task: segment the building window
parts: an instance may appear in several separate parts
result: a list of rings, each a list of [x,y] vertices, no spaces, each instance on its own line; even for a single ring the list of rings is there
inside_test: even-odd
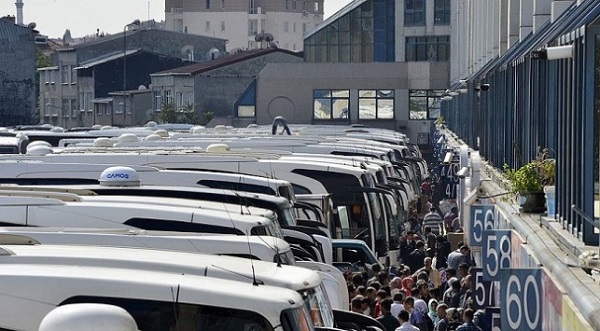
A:
[[[226,29],[225,28],[225,21],[221,21],[221,30],[223,33]]]
[[[206,21],[205,28],[205,32],[210,32],[210,21]]]
[[[210,9],[210,0],[205,0],[205,7],[206,9]]]
[[[50,116],[50,100],[48,98],[44,98],[43,101],[43,111],[44,109],[43,115],[46,116]]]
[[[249,20],[248,23],[249,24],[248,29],[249,36],[252,36],[257,34],[258,32],[258,25],[256,20]]]
[[[104,112],[107,116],[111,115],[112,111],[112,108],[107,104],[102,104],[103,109],[104,107]]]
[[[394,119],[394,90],[359,90],[359,119]]]
[[[70,116],[69,112],[70,108],[70,100],[68,99],[63,99],[61,100],[62,106],[60,110],[61,112],[61,116],[64,117],[68,118]]]
[[[79,114],[79,111],[77,105],[77,99],[71,99],[71,108],[70,106],[71,113],[71,117],[73,118],[77,118]]]
[[[297,0],[291,0],[293,1],[292,5],[292,9],[295,10],[297,9]]]
[[[406,55],[405,62],[418,61],[443,62],[449,61],[450,52],[449,37],[447,36],[439,36],[437,37],[434,36],[430,37],[406,37]]]
[[[222,10],[225,9],[225,0],[221,0],[220,3],[220,7]]]
[[[289,32],[289,24],[286,20],[286,22],[284,22],[284,26],[283,29],[284,27],[284,32],[287,32],[285,33]]]
[[[173,102],[173,94],[172,90],[166,90],[165,93],[165,104],[168,105],[172,104]]]
[[[289,1],[291,0],[285,0],[285,10],[289,10]]]
[[[307,32],[307,23],[302,23],[302,32],[304,36]]]
[[[255,115],[255,106],[253,105],[239,105],[237,111],[237,116],[240,117],[254,117]]]
[[[83,93],[79,93],[79,110],[82,112],[84,112],[86,108],[85,99],[85,93],[81,92]]]
[[[190,109],[191,108],[193,109],[192,105],[193,103],[193,92],[176,92],[176,107],[177,111],[184,112]]]
[[[64,66],[61,67],[61,83],[63,84],[67,84],[70,82],[69,77],[70,69],[69,71],[69,66],[64,65]]]
[[[103,114],[103,104],[95,104],[96,110],[96,115],[98,116],[102,116]]]
[[[92,102],[93,96],[92,92],[87,92],[86,95],[86,104],[88,108],[87,109],[88,112],[93,112],[93,104]]]
[[[450,0],[435,0],[434,23],[436,25],[450,25]]]
[[[75,70],[75,66],[71,66],[71,73],[70,71],[71,78],[70,76],[71,80],[70,79],[71,84],[76,84],[77,82],[77,70]]]
[[[323,119],[327,120],[336,119],[345,119],[349,118],[350,90],[313,90],[313,119]]]
[[[293,26],[292,29],[293,33],[296,33],[297,29],[296,26],[296,22],[293,22]]]
[[[441,98],[444,92],[443,90],[409,90],[409,120],[430,120],[437,119],[440,115],[440,110]]]
[[[315,13],[319,13],[319,2],[314,2],[314,11]]]
[[[307,12],[308,10],[308,3],[309,2],[305,1],[303,3],[303,11]]]
[[[56,80],[58,70],[53,70],[49,71],[50,80],[50,84],[55,84],[55,78]]]
[[[425,26],[425,0],[405,0],[404,21],[404,26]]]

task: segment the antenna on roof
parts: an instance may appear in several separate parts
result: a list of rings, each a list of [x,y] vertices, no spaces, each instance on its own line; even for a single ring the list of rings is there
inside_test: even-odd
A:
[[[171,287],[171,291],[173,302],[174,307],[173,307],[175,322],[176,330],[179,330],[178,313],[178,307],[180,288],[180,284],[178,284],[176,293],[173,293],[173,287]]]
[[[254,286],[258,286],[259,284],[257,281],[255,273],[255,270],[253,262],[251,247],[249,240],[249,235],[250,234],[246,233],[247,238],[247,242],[249,250],[251,266],[252,270],[253,284]]]
[[[259,239],[275,252],[277,256],[276,255],[277,261],[277,266],[280,267],[281,267],[281,259],[279,253],[279,247],[278,245],[274,245],[274,247],[270,247],[272,246],[267,242],[266,242],[262,236],[258,236]]]

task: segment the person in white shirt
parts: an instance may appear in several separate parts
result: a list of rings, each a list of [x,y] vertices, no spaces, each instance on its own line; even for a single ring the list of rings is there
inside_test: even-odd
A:
[[[397,317],[400,311],[404,310],[404,307],[403,302],[406,296],[406,294],[401,290],[396,290],[394,294],[393,295],[393,303],[392,303],[390,311],[393,316]]]
[[[403,310],[398,314],[398,318],[400,323],[400,327],[396,328],[396,330],[394,331],[419,331],[421,330],[417,327],[409,323],[409,312],[405,310]]]

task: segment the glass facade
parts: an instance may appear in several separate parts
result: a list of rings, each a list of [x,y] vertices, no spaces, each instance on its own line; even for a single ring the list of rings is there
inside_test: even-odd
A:
[[[394,90],[360,90],[358,102],[359,102],[359,119],[394,119]]]
[[[437,119],[440,115],[441,98],[444,92],[443,90],[409,90],[409,120],[432,120]]]
[[[425,7],[425,0],[405,0],[404,15],[404,25],[408,27],[415,26],[425,26],[426,21],[425,20],[426,14]]]
[[[437,25],[450,25],[450,0],[435,0],[434,11],[434,24]]]
[[[419,61],[442,62],[449,61],[450,53],[450,36],[424,36],[422,37],[406,37],[406,50],[405,61]]]
[[[349,118],[350,90],[313,90],[313,119],[323,120],[344,119]]]
[[[394,14],[395,2],[391,0],[370,0],[348,12],[304,40],[305,62],[339,62],[348,63],[353,62],[357,63],[368,62],[395,62],[395,29]]]

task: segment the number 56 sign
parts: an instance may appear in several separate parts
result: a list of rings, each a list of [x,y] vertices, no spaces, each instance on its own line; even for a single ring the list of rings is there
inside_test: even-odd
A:
[[[473,246],[482,246],[485,244],[483,240],[483,234],[484,230],[494,230],[494,215],[495,205],[472,205],[470,209],[470,216],[469,223],[470,227],[469,236],[469,244]]]

